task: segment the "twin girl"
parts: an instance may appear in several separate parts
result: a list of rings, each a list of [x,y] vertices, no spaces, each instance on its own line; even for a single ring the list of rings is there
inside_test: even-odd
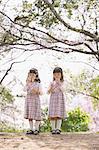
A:
[[[42,90],[39,76],[38,71],[38,70],[34,68],[29,71],[26,81],[26,87],[25,87],[27,94],[25,101],[25,111],[24,118],[29,120],[30,130],[25,133],[28,134],[32,134],[36,135],[39,134],[39,130],[41,119],[41,110],[40,99],[40,95],[42,95]],[[61,129],[62,119],[65,118],[66,113],[65,110],[64,90],[64,81],[63,72],[61,68],[60,67],[56,67],[53,71],[53,80],[50,84],[49,88],[48,89],[48,94],[50,94],[49,111],[48,117],[49,117],[51,124],[52,129],[51,132],[53,134],[59,134],[61,133]],[[34,126],[33,121],[33,120],[35,120],[35,131],[33,127]]]

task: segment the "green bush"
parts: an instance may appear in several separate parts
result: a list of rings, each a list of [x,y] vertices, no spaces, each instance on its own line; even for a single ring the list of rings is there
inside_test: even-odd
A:
[[[6,105],[8,103],[12,103],[14,101],[14,97],[9,89],[1,85],[0,86],[0,104],[2,105]]]
[[[76,108],[75,110],[68,112],[68,116],[66,120],[63,120],[62,127],[62,131],[69,132],[75,132],[86,131],[90,130],[88,128],[89,121],[90,123],[90,118],[88,114],[86,112],[82,111],[81,110],[80,108]]]
[[[50,120],[48,118],[48,107],[46,107],[46,108],[42,110],[42,114],[43,120],[40,127],[40,131],[43,132],[49,132],[51,129]]]

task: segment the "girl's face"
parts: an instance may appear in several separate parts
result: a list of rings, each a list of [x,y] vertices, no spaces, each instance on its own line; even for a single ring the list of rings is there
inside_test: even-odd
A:
[[[33,73],[29,73],[28,78],[29,83],[30,82],[34,82],[34,81],[36,78],[36,74]]]
[[[61,73],[60,72],[58,73],[54,73],[53,76],[56,81],[60,81],[61,77]]]

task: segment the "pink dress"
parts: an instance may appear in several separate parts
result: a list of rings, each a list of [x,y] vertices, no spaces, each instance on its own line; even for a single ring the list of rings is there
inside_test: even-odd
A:
[[[58,83],[55,81],[52,82],[54,83],[51,83],[52,88],[54,89],[50,96],[49,111],[49,118],[51,119],[55,119],[59,118],[62,119],[66,117],[65,103],[64,94],[62,88],[63,83],[62,82],[58,82]]]
[[[30,83],[26,86],[27,94],[25,101],[25,109],[24,118],[26,119],[41,120],[41,109],[40,98],[38,94],[33,94],[32,91],[33,89],[37,89],[41,90],[41,88],[40,83],[36,82],[32,82],[34,83]]]

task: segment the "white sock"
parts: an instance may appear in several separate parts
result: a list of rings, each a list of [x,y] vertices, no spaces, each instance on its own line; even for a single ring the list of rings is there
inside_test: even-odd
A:
[[[38,130],[39,132],[40,121],[35,121],[35,130]]]
[[[33,120],[29,120],[30,129],[33,130]]]
[[[52,120],[50,121],[51,123],[52,130],[55,130],[55,124],[56,120]]]
[[[58,119],[56,122],[56,128],[60,130],[61,129],[62,119]]]

